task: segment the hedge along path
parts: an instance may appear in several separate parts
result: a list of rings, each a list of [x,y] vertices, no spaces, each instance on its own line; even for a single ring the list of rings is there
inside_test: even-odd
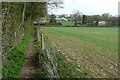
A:
[[[24,63],[24,65],[22,69],[20,74],[20,78],[32,78],[35,71],[33,64],[33,59],[34,61],[35,53],[34,55],[35,52],[33,46],[34,48],[33,44],[34,38],[33,36],[30,41],[28,49],[26,53],[26,59]]]

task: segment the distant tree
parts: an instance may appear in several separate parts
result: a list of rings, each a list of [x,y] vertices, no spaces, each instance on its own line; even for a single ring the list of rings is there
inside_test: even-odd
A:
[[[74,14],[74,23],[75,21],[74,26],[77,26],[77,14]]]
[[[109,18],[110,14],[108,13],[104,13],[103,15],[102,13],[103,20],[106,21],[106,26],[110,25],[108,24],[109,20]]]
[[[50,23],[56,23],[55,17],[56,19],[56,17],[53,13],[50,17]]]
[[[101,19],[100,20],[101,16],[99,15],[92,15],[87,17],[87,22],[89,26],[97,26],[99,22]]]
[[[97,26],[98,26],[99,21],[97,19],[95,22],[96,27]]]
[[[118,17],[111,17],[109,21],[109,26],[112,27],[118,26],[118,20],[119,22]]]
[[[87,24],[87,15],[83,15],[82,22],[83,24]]]
[[[74,10],[73,13],[74,22],[74,26],[77,26],[78,22],[82,21],[81,20],[81,16],[83,14],[78,11],[79,10]]]
[[[93,24],[93,20],[94,22],[93,16],[89,16],[91,15],[87,16],[87,22],[88,26],[92,26]]]
[[[95,19],[93,20],[96,21],[95,24],[97,27],[100,20],[101,22],[101,18],[102,19],[100,15],[94,15]]]
[[[65,14],[62,14],[61,17],[66,17]]]

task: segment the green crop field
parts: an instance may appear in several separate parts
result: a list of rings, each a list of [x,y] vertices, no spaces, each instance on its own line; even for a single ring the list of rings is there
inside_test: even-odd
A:
[[[67,21],[57,20],[57,22],[62,23],[63,26],[74,26],[74,22],[72,21]]]
[[[117,54],[118,52],[118,28],[95,28],[89,27],[91,28],[81,27],[77,28],[77,27],[42,27],[41,29],[48,38],[54,43],[51,43],[56,45],[59,50],[60,48],[60,50],[67,60],[67,61],[72,63],[77,64],[76,69],[81,72],[84,71],[86,71],[90,73],[91,77],[111,77],[116,77],[118,76],[117,72],[118,73],[117,69],[118,65],[117,66],[118,58]]]

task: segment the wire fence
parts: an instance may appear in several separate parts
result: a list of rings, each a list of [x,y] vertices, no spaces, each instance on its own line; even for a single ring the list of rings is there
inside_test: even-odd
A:
[[[39,37],[41,34],[41,38],[40,36],[41,39],[38,39],[42,41],[40,41],[41,43],[41,53],[39,55],[39,64],[44,67],[45,70],[46,68],[47,72],[47,77],[52,78],[59,78],[59,76],[57,68],[57,61],[56,54],[54,53],[56,53],[53,47],[53,46],[50,45],[48,41],[44,40],[44,38],[43,33],[40,33]]]
[[[44,77],[46,76],[48,78],[79,78],[88,76],[87,73],[83,73],[85,72],[81,73],[82,72],[78,71],[76,67],[77,67],[77,64],[74,63],[74,64],[67,61],[65,57],[57,47],[44,33],[40,32],[41,37],[38,37],[42,39],[40,39],[41,47],[41,52],[39,54],[39,62],[40,66],[42,66],[46,71],[43,72],[45,73],[41,75],[44,75]]]

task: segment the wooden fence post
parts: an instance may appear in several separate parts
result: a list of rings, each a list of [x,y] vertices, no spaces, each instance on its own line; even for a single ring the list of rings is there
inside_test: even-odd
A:
[[[14,35],[15,45],[17,45],[17,35],[15,31]]]
[[[44,36],[45,35],[41,34],[41,47],[43,51],[45,47],[44,42]]]
[[[38,39],[39,42],[40,40],[40,36],[39,31],[37,31]]]

